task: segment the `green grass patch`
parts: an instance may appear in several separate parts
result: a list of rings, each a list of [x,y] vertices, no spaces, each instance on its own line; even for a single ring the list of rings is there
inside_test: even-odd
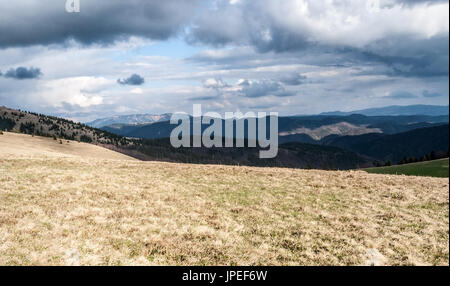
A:
[[[395,174],[399,175],[420,176],[438,177],[447,178],[449,177],[449,159],[447,158],[445,159],[436,160],[432,161],[422,162],[400,165],[391,166],[387,167],[382,167],[362,169],[370,173],[383,174]]]

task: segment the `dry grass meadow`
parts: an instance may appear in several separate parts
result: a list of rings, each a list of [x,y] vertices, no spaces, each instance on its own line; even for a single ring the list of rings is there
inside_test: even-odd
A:
[[[413,265],[449,265],[449,179],[370,174],[360,171],[347,172],[177,164],[154,162],[141,162],[96,146],[76,142],[60,143],[51,139],[4,133],[0,138],[0,265]]]

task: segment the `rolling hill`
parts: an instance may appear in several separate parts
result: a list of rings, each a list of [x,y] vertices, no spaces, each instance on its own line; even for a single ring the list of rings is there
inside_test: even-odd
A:
[[[143,140],[142,144],[138,144],[128,147],[122,147],[119,151],[142,160],[151,161],[159,161],[204,164],[239,165],[266,167],[280,167],[310,169],[341,170],[354,169],[375,166],[377,162],[375,159],[336,147],[293,142],[279,145],[278,154],[275,158],[269,159],[259,159],[259,148],[175,148],[171,146],[168,138],[165,139]]]
[[[113,161],[111,151],[92,145],[75,142],[61,144],[50,138],[4,133],[0,139],[0,265],[297,265],[449,265],[448,227],[449,197],[449,179],[371,174],[361,171],[329,171],[208,165],[200,165],[130,160],[116,153]],[[91,154],[102,154],[99,158]]]
[[[325,112],[318,115],[306,116],[292,116],[284,117],[288,120],[298,118],[302,118],[306,121],[310,121],[316,119],[320,120],[329,117],[341,116],[362,115],[372,117],[384,117],[386,118],[394,116],[416,116],[416,118],[423,117],[420,121],[427,122],[426,117],[448,117],[449,113],[449,106],[417,105],[412,105],[408,106],[390,106],[378,108],[365,109],[346,112],[337,111],[333,112]],[[137,114],[117,116],[102,118],[86,123],[86,125],[98,128],[106,128],[110,127],[115,128],[117,132],[126,133],[125,128],[132,128],[137,125],[146,125],[157,122],[169,121],[171,114],[164,114],[159,115],[149,114]],[[295,128],[286,126],[286,122],[280,125],[284,131],[289,131]],[[144,138],[163,138],[148,135]],[[306,123],[302,127],[309,128],[308,123]],[[443,121],[448,122],[448,119]]]
[[[330,135],[337,135],[342,136],[375,133],[379,133],[392,134],[404,132],[420,128],[430,127],[449,123],[449,116],[424,116],[420,115],[404,116],[366,116],[357,114],[346,116],[309,116],[279,117],[278,126],[280,137],[280,142],[291,142],[312,143],[311,139],[319,143],[320,139]],[[150,124],[135,125],[123,124],[116,124],[109,126],[102,127],[101,129],[119,135],[136,138],[155,139],[170,137],[171,132],[176,126],[167,121],[163,121]],[[202,130],[206,129],[208,125],[203,125]],[[221,124],[225,126],[224,119]]]
[[[67,120],[40,114],[9,109],[2,107],[0,111],[0,128],[17,132],[97,144],[139,159],[186,163],[240,165],[271,167],[308,168],[319,169],[354,169],[374,166],[383,161],[391,160],[394,164],[405,157],[420,157],[433,151],[448,151],[448,125],[443,125],[449,117],[410,116],[388,117],[370,117],[359,115],[343,116],[316,116],[288,118],[283,117],[279,119],[280,130],[279,143],[279,152],[276,158],[268,160],[260,160],[258,156],[259,148],[173,148],[167,138],[175,126],[163,121],[145,125],[119,125],[101,130]],[[121,134],[138,138],[123,137],[115,130],[131,130],[131,133]],[[412,131],[388,135],[392,129],[399,131],[412,129]],[[142,139],[148,137],[155,138],[164,137],[159,139]],[[344,136],[346,133],[354,136]],[[208,127],[203,124],[203,129]],[[430,128],[419,128],[425,126]]]
[[[430,161],[407,164],[394,166],[373,168],[365,169],[364,170],[370,173],[383,174],[407,175],[410,176],[425,176],[436,177],[449,178],[449,160],[447,157],[446,159],[442,159]]]
[[[0,110],[0,123],[4,129],[21,133],[45,136],[60,139],[77,141],[96,144],[127,155],[143,160],[152,160],[204,164],[217,164],[282,167],[328,169],[353,169],[373,166],[376,160],[338,148],[297,143],[296,147],[286,148],[282,145],[278,146],[280,150],[278,157],[272,160],[260,160],[258,156],[259,150],[254,148],[184,148],[176,149],[171,146],[168,138],[155,140],[146,140],[137,138],[128,138],[105,131],[93,128],[86,125],[55,117],[39,114],[10,109],[3,107]],[[165,122],[158,122],[147,126],[167,126]]]
[[[360,115],[352,115],[348,116],[323,116],[279,117],[279,140],[280,148],[286,150],[285,145],[292,143],[304,144],[303,147],[317,145],[332,146],[360,154],[374,164],[378,161],[391,161],[395,164],[405,157],[421,157],[433,151],[447,152],[449,139],[448,134],[448,116],[423,116],[419,115],[407,116],[377,116],[371,117]],[[168,122],[158,122],[153,124],[139,125],[121,125],[105,127],[103,129],[109,132],[131,137],[156,139],[169,137],[172,130],[177,125],[172,125]],[[314,168],[321,168],[326,165],[346,168],[351,165],[341,163],[336,160],[336,156],[331,155],[328,163],[318,154],[319,161],[311,166]],[[281,165],[273,162],[268,165],[273,166],[306,167],[303,163],[292,164],[294,160],[290,160],[286,157]],[[214,157],[222,162],[226,161],[223,155],[230,155],[229,151],[221,152],[217,151],[218,155]],[[235,160],[241,164],[250,164],[246,158]],[[312,161],[310,157],[305,156],[298,159],[303,162]],[[355,158],[354,154],[347,153],[351,158]],[[212,163],[210,161],[201,161],[201,163]],[[315,151],[319,151],[320,147],[315,147]],[[330,152],[322,148],[323,153]],[[203,125],[203,131],[208,125]],[[239,157],[233,154],[233,158]],[[225,125],[224,120],[221,125]],[[293,158],[297,158],[294,153]],[[281,159],[281,155],[276,159]],[[305,165],[310,166],[310,162]]]
[[[0,139],[0,153],[5,158],[13,157],[14,158],[57,158],[70,157],[92,159],[130,160],[136,160],[136,159],[114,151],[96,145],[70,140],[57,140],[47,137],[35,136],[24,134],[6,132],[2,132]]]
[[[0,130],[20,132],[20,133],[34,135],[59,138],[69,140],[74,140],[88,143],[92,143],[108,145],[128,145],[133,144],[133,141],[112,133],[109,133],[99,129],[92,128],[84,124],[78,123],[62,118],[35,113],[12,109],[6,107],[0,106]]]
[[[416,129],[411,131],[391,135],[375,134],[367,134],[359,136],[347,136],[327,138],[321,142],[326,145],[335,146],[374,158],[385,161],[389,160],[395,163],[400,161],[403,157],[421,157],[433,151],[449,152],[449,125],[441,125],[433,127]]]

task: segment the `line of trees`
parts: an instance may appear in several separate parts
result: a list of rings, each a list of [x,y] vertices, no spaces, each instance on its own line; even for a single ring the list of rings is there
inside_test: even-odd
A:
[[[432,151],[428,154],[426,154],[420,157],[405,156],[403,159],[398,162],[397,165],[401,165],[420,162],[430,161],[449,157],[449,151],[445,152],[446,151],[434,152],[436,151]],[[391,166],[392,164],[391,160],[388,160],[383,163],[377,162],[376,165],[378,167],[387,166]]]
[[[419,158],[415,157],[406,157],[406,156],[400,161],[397,163],[400,165],[412,163],[428,161],[445,158],[449,157],[449,151],[445,152],[439,152],[431,151],[430,153],[423,156]]]

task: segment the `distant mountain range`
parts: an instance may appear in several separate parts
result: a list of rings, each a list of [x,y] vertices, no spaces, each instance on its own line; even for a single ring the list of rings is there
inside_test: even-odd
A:
[[[280,148],[284,150],[289,146],[295,146],[311,150],[311,146],[331,146],[355,153],[375,161],[390,161],[397,164],[403,157],[421,157],[433,151],[446,153],[448,149],[449,137],[448,127],[449,117],[445,115],[438,116],[420,115],[398,116],[369,116],[354,114],[342,116],[328,116],[324,115],[284,117],[279,117],[279,140]],[[102,129],[109,132],[128,137],[157,140],[170,137],[172,131],[176,126],[166,121],[151,124],[137,125],[119,125],[104,127]],[[347,164],[335,163],[339,160],[343,160],[343,155],[338,158],[333,155],[329,161],[339,168],[346,168]],[[274,164],[291,164],[295,159],[286,158]],[[216,154],[216,158],[232,154],[220,151],[216,151],[220,156]],[[351,157],[353,162],[363,162],[349,153],[345,155]],[[324,150],[320,147],[316,147],[317,154],[323,154]],[[314,157],[311,152],[304,152],[309,155],[301,159]],[[202,130],[206,129],[209,125],[202,125]],[[324,165],[327,161],[322,159],[320,164]],[[222,119],[223,131],[225,123]],[[277,160],[279,160],[283,155],[279,155]],[[238,162],[244,164],[246,160]],[[297,162],[298,165],[305,162]],[[249,137],[246,132],[245,137]]]
[[[419,128],[430,127],[444,124],[449,122],[449,116],[425,116],[421,115],[407,116],[367,116],[354,114],[347,116],[323,116],[325,115],[307,116],[279,117],[278,126],[280,138],[280,142],[284,143],[291,142],[314,143],[330,135],[346,136],[351,135],[359,135],[371,133],[378,133],[393,134],[407,131]],[[166,138],[170,137],[172,130],[177,127],[168,121],[154,122],[156,123],[138,125],[118,124],[102,127],[101,129],[118,135],[135,138],[152,139]],[[223,132],[225,132],[225,121],[222,120]],[[202,130],[206,129],[209,125],[202,125]],[[221,137],[225,137],[223,133]]]
[[[449,116],[449,106],[419,105],[411,105],[409,106],[391,106],[358,110],[347,112],[338,111],[321,113],[319,116],[349,116],[354,114],[358,114],[368,116],[410,116],[415,115],[438,116]],[[112,127],[116,129],[120,129],[125,125],[130,125],[132,126],[149,124],[159,122],[170,121],[171,113],[159,114],[161,115],[149,114],[140,114],[124,115],[102,118],[86,123],[86,125],[96,128],[108,127]],[[291,117],[301,117],[303,118],[314,117],[315,115],[310,116],[288,116]]]
[[[158,122],[163,121],[169,121],[172,114],[163,114],[159,115],[149,114],[134,114],[132,115],[125,115],[102,118],[86,123],[86,125],[96,128],[118,124],[124,124],[133,125],[146,124]]]
[[[100,145],[143,160],[154,160],[206,164],[221,164],[326,169],[349,169],[372,166],[388,160],[395,164],[405,157],[419,158],[432,152],[448,154],[449,138],[449,115],[434,116],[426,115],[392,116],[338,115],[295,116],[279,118],[279,148],[278,157],[271,159],[258,159],[259,148],[172,148],[168,138],[175,125],[171,125],[163,116],[151,118],[154,122],[149,124],[137,124],[136,122],[145,117],[128,116],[122,117],[131,120],[133,124],[115,123],[100,130],[86,125],[55,117],[0,107],[0,130],[12,131],[41,136],[51,136],[56,140],[65,139],[76,140]],[[97,123],[114,121],[110,120],[97,121]],[[206,129],[209,125],[203,125],[202,130]],[[171,115],[165,114],[167,119]]]
[[[323,113],[319,115],[279,117],[279,134],[281,143],[291,142],[314,143],[330,135],[353,136],[374,133],[394,134],[420,128],[429,127],[449,122],[448,106],[416,105],[410,106],[392,106],[348,112],[339,112]],[[170,136],[171,132],[176,126],[170,124],[170,114],[155,115],[144,114],[138,115],[119,116],[101,119],[88,123],[89,126],[96,127],[112,133],[127,137],[151,139],[166,138]],[[203,129],[208,128],[204,124]]]
[[[324,112],[319,115],[335,115],[344,116],[354,114],[359,114],[369,116],[389,116],[412,115],[427,115],[432,116],[449,115],[449,106],[421,105],[398,106],[394,105],[395,106],[390,106],[378,108],[372,108],[347,112],[336,111],[332,112]]]
[[[376,162],[374,159],[332,146],[325,146],[297,143],[291,143],[279,146],[279,155],[272,159],[259,159],[259,148],[175,148],[171,146],[168,138],[152,140],[143,139],[127,138],[85,125],[61,118],[34,113],[11,109],[0,106],[0,131],[7,131],[18,132],[35,136],[41,136],[52,137],[60,142],[64,140],[75,140],[98,145],[117,151],[142,160],[177,162],[187,163],[240,165],[302,168],[325,169],[352,169],[372,166]],[[154,124],[168,123],[166,122],[158,122]]]

